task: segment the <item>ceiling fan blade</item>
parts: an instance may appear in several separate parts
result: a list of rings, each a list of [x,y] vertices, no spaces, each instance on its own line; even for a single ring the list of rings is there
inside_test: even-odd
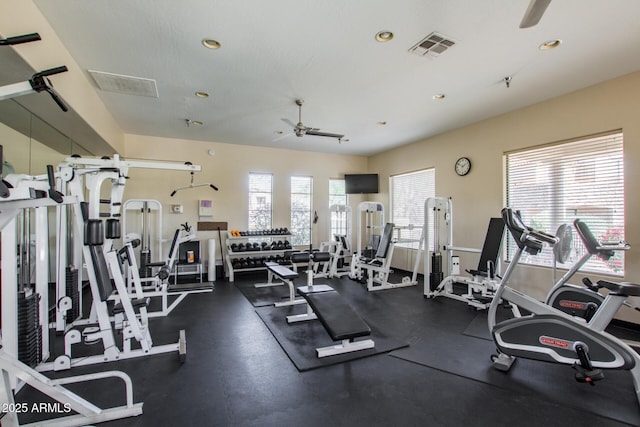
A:
[[[341,134],[323,132],[313,129],[308,129],[306,132],[307,135],[321,136],[326,137],[330,137],[334,138],[341,139],[345,136]]]
[[[520,24],[520,28],[528,28],[536,25],[540,20],[548,6],[551,0],[531,0],[531,1]]]
[[[284,118],[281,119],[281,120],[290,126],[295,129],[297,126],[297,125],[293,123],[293,122],[288,119]]]

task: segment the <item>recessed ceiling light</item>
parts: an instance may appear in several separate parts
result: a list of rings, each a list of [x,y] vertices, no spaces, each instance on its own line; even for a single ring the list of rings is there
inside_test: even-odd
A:
[[[201,91],[197,91],[196,93],[195,91],[195,96],[201,98],[208,98],[209,96],[210,95],[206,92]]]
[[[543,43],[539,46],[539,50],[550,50],[555,48],[559,46],[562,42],[562,41],[558,39],[553,39],[555,40],[549,40]]]
[[[437,100],[441,100],[445,98],[446,96],[445,94],[441,93],[433,95],[433,99]]]
[[[377,41],[382,43],[387,42],[393,39],[394,35],[391,31],[388,31],[385,30],[378,32],[375,37]]]
[[[387,121],[378,121],[377,123],[378,125],[383,126],[387,125]]]
[[[204,39],[203,38],[202,43],[206,48],[213,49],[218,49],[222,46],[221,45],[218,41],[211,39]]]

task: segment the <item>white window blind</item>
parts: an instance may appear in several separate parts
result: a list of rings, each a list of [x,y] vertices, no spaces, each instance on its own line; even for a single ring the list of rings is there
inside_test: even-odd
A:
[[[348,236],[349,232],[348,228],[348,221],[346,220],[347,198],[345,191],[345,183],[344,179],[329,179],[329,207],[335,207],[336,210],[339,205],[345,208],[339,211],[335,210],[330,212],[330,228],[331,226],[330,234],[331,238],[337,235]]]
[[[307,177],[293,176],[291,179],[291,221],[292,245],[309,245],[311,242],[311,212],[312,190],[312,177]]]
[[[618,132],[535,148],[505,154],[507,205],[521,212],[526,225],[554,234],[562,224],[572,224],[577,217],[585,222],[599,241],[619,241],[624,239],[624,196],[623,133]],[[624,254],[618,251],[608,262],[593,256],[582,270],[624,276]],[[539,256],[524,256],[521,262],[545,266],[553,265],[553,250],[547,246]],[[570,257],[564,267],[569,267],[586,251],[575,230]],[[515,245],[509,235],[507,250],[507,260],[515,253]]]
[[[419,240],[422,232],[422,226],[424,222],[424,204],[426,199],[430,197],[435,197],[435,169],[431,168],[418,171],[392,176],[390,178],[391,212],[391,221],[397,226],[407,226],[411,224],[419,227],[412,230],[400,230],[400,236],[402,239]],[[400,242],[395,246],[417,248],[418,242],[406,243]]]
[[[273,179],[272,174],[256,173],[249,173],[248,210],[248,230],[264,230],[273,228],[272,221],[272,183]]]

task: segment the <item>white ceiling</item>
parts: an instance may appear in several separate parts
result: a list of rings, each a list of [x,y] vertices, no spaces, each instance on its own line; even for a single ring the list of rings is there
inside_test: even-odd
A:
[[[159,98],[145,97],[96,90],[125,133],[164,137],[360,155],[368,155],[412,142],[576,90],[640,69],[640,0],[552,0],[538,25],[527,29],[518,28],[530,0],[181,0],[141,0],[122,2],[103,0],[34,0],[83,71],[94,70],[156,80]],[[434,30],[453,39],[457,43],[439,58],[419,57],[408,50]],[[279,136],[293,131],[282,119],[298,122],[296,100],[303,97],[302,123],[328,132],[344,134],[348,142],[317,136]],[[538,46],[549,39],[562,39],[562,46],[552,51],[539,51]],[[388,43],[376,43],[375,36],[379,30],[391,30],[396,37]],[[219,50],[206,50],[200,42],[207,37],[221,42]],[[186,119],[203,121],[203,126],[186,126]],[[193,94],[197,91],[209,92],[210,98],[200,99]],[[437,102],[432,95],[446,93],[446,98]],[[503,81],[506,76],[513,77],[508,89]]]

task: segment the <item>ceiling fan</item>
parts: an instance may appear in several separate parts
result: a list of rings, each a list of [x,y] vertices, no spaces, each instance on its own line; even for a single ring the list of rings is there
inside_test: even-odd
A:
[[[299,117],[297,125],[287,119],[283,118],[282,120],[289,125],[293,127],[293,131],[297,137],[302,137],[305,135],[309,135],[326,137],[337,138],[340,142],[345,135],[333,133],[322,132],[317,128],[308,127],[303,124],[301,120],[301,110],[304,100],[298,98],[295,102],[299,109]]]
[[[547,8],[551,0],[531,0],[529,5],[522,20],[520,24],[520,28],[528,28],[537,25]]]

